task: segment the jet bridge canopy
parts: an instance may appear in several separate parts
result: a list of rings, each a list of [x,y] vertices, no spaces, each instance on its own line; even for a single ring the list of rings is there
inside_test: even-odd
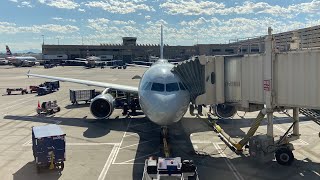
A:
[[[264,79],[266,57],[266,53],[240,56],[200,56],[192,60],[187,61],[174,67],[173,72],[177,74],[190,92],[192,99],[197,104],[202,104],[209,105],[214,104],[229,103],[241,108],[250,109],[251,106],[265,104],[265,91],[271,91],[273,96],[272,103],[272,107],[302,107],[314,109],[320,109],[320,72],[317,70],[320,69],[320,49],[312,49],[304,50],[303,49],[286,52],[273,52],[272,79]]]

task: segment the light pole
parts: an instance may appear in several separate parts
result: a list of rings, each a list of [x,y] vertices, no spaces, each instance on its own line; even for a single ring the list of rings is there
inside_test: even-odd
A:
[[[58,42],[58,46],[59,44],[59,39],[61,38],[57,38]]]
[[[42,36],[43,44],[41,45],[44,45],[44,35],[40,35]]]

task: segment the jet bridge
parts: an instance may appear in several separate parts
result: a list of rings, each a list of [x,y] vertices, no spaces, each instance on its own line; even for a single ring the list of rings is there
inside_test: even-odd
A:
[[[297,33],[293,33],[293,37],[290,46],[290,50],[286,52],[280,52],[274,45],[274,41],[271,28],[269,28],[265,41],[265,52],[260,54],[254,54],[227,56],[200,56],[175,66],[172,71],[179,75],[191,95],[191,101],[198,105],[216,105],[216,115],[221,118],[230,117],[238,110],[250,112],[253,111],[260,111],[267,115],[267,137],[272,138],[272,140],[268,139],[268,143],[273,142],[273,111],[288,109],[293,109],[293,123],[290,129],[292,128],[295,139],[299,138],[299,108],[320,110],[320,71],[320,49],[315,48],[311,49],[303,49],[299,47],[300,41]],[[240,151],[253,135],[263,119],[261,114],[257,119],[243,140],[233,146]],[[276,158],[278,149],[278,157],[282,157],[279,153],[287,153],[287,157],[291,157],[292,145],[285,142],[282,137],[275,145]],[[259,137],[255,142],[265,141],[265,139]],[[284,136],[288,136],[287,132]]]
[[[269,41],[266,40],[266,52],[259,54],[238,55],[230,56],[200,56],[182,63],[175,66],[172,71],[179,75],[191,95],[191,99],[194,103],[199,105],[226,104],[234,106],[239,110],[252,111],[262,110],[267,103],[272,109],[279,107],[290,108],[298,107],[296,108],[320,109],[320,71],[320,49],[293,49],[287,52],[278,52],[273,46],[272,34]]]

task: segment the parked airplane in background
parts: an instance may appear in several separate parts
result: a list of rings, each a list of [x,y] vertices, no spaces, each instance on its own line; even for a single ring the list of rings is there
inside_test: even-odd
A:
[[[17,56],[19,57],[13,56],[13,55],[10,50],[10,49],[6,44],[6,53],[7,57],[5,59],[11,62],[14,66],[19,67],[29,67],[37,65],[41,65],[40,64],[35,57],[29,56]]]
[[[140,81],[139,87],[135,87],[123,85],[93,81],[59,77],[34,74],[28,72],[27,76],[30,76],[58,80],[64,82],[70,82],[92,86],[107,88],[103,93],[92,100],[90,107],[91,112],[94,117],[101,119],[108,118],[112,113],[115,107],[114,106],[115,97],[110,94],[106,93],[108,89],[119,90],[123,92],[138,94],[141,108],[144,113],[152,122],[165,127],[173,123],[177,122],[183,117],[187,110],[190,102],[190,96],[188,92],[178,76],[171,71],[174,65],[163,59],[163,55],[162,26],[161,29],[161,58],[145,71]]]
[[[0,65],[5,65],[9,64],[9,61],[4,58],[0,58]]]
[[[78,61],[74,60],[77,62],[85,62],[87,67],[91,68],[95,68],[94,67],[99,65],[100,64],[104,62],[102,62],[100,57],[92,56],[88,56],[84,59],[85,58],[75,58],[80,61]],[[71,61],[73,61],[72,59]]]
[[[95,68],[97,66],[105,66],[105,65],[117,67],[119,66],[123,66],[124,65],[122,60],[116,60],[102,61],[100,57],[92,56],[87,56],[87,58],[76,58],[76,60],[67,60],[65,61],[72,62],[76,62],[85,63],[85,66],[88,68]]]
[[[76,60],[67,60],[65,61],[72,62],[76,62],[85,63],[85,66],[89,68],[93,68],[99,65],[101,66],[104,65],[105,62],[103,60],[102,62],[100,57],[92,56],[88,56],[85,58],[76,58]]]

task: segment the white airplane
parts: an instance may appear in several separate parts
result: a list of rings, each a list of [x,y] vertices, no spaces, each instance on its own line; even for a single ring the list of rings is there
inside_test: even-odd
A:
[[[107,65],[107,64],[111,65],[115,65],[122,64],[122,60],[103,61],[101,61],[101,58],[96,56],[88,56],[85,58],[76,58],[76,60],[68,60],[66,61],[72,62],[76,62],[85,63],[85,66],[89,68],[93,68],[99,65]]]
[[[139,103],[143,112],[152,122],[165,127],[178,121],[183,117],[187,110],[190,102],[190,95],[178,76],[171,71],[174,65],[163,59],[163,41],[162,34],[163,36],[162,25],[161,28],[161,58],[149,68],[145,72],[140,80],[139,87],[135,87],[101,82],[67,78],[42,75],[27,73],[27,76],[30,76],[58,80],[64,82],[70,82],[92,86],[107,88],[102,94],[93,99],[90,105],[90,110],[93,116],[99,119],[107,118],[113,113],[115,100],[112,95],[106,93],[108,89],[118,90],[131,93],[137,93],[139,97]]]
[[[76,58],[77,60],[71,60],[69,61],[81,62],[85,62],[87,67],[93,68],[100,63],[104,63],[102,62],[100,57],[92,56],[88,56],[84,59],[85,58]],[[77,61],[78,59],[80,61]]]
[[[9,64],[9,61],[4,58],[0,58],[0,65],[5,65]]]
[[[10,50],[10,49],[6,44],[6,53],[7,57],[5,59],[11,62],[14,66],[18,67],[22,66],[20,67],[29,67],[37,65],[41,65],[40,64],[35,57],[29,56],[24,56],[26,57],[20,56],[19,57],[13,56],[13,55]]]

